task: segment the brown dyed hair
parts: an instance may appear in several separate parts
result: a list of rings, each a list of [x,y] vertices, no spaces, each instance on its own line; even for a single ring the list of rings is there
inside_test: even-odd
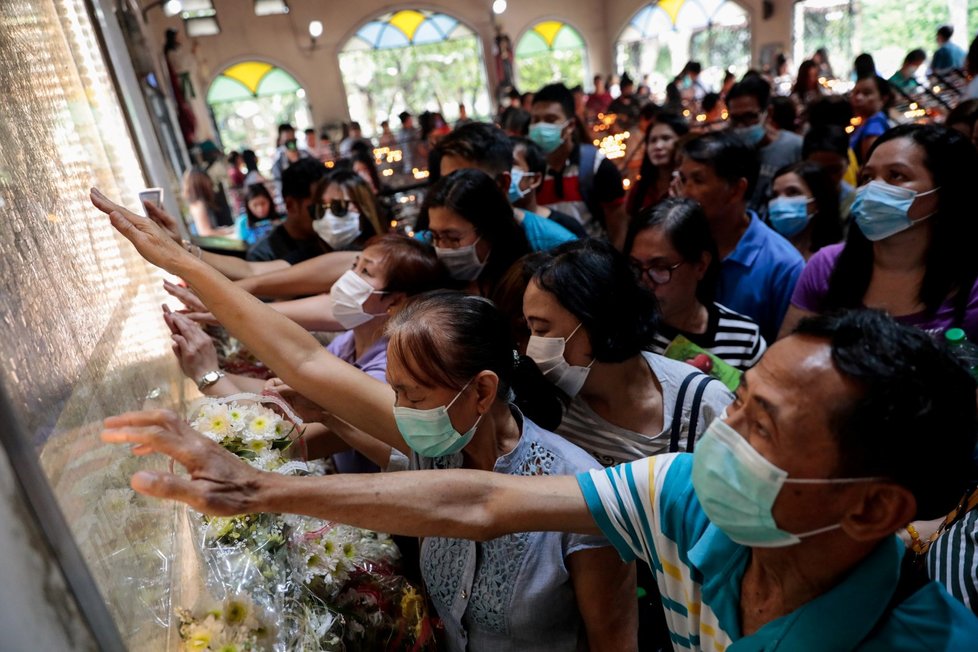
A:
[[[376,248],[382,252],[386,273],[384,292],[402,292],[411,296],[443,287],[448,279],[446,270],[435,254],[431,247],[415,239],[396,233],[388,233],[370,238],[364,248]]]

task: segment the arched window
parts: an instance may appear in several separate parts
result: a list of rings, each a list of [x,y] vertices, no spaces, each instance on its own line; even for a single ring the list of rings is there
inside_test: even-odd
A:
[[[583,84],[587,74],[586,45],[579,32],[568,24],[553,19],[536,23],[521,36],[516,47],[515,54],[517,81],[518,86],[521,90],[534,91],[547,84],[559,81],[570,87]]]
[[[206,98],[217,124],[224,150],[253,149],[258,155],[261,168],[266,169],[271,166],[276,148],[277,125],[286,122],[293,124],[300,132],[312,124],[309,108],[305,99],[305,91],[292,75],[282,69],[263,61],[246,61],[229,66],[211,82]]]
[[[352,119],[359,122],[367,135],[377,132],[379,123],[406,110],[415,114],[425,111],[440,112],[449,123],[459,116],[459,103],[464,103],[470,116],[488,116],[491,112],[481,45],[475,33],[457,19],[445,14],[423,10],[404,10],[383,15],[363,25],[343,47],[338,57]]]
[[[718,88],[726,70],[731,69],[737,74],[742,74],[750,66],[750,25],[748,15],[741,6],[730,0],[663,0],[645,6],[636,13],[622,32],[616,44],[616,64],[619,72],[628,72],[634,76],[648,73],[653,94],[662,95],[666,85],[690,59],[699,61],[704,69],[699,80],[707,87]]]
[[[899,69],[907,52],[916,48],[924,49],[928,56],[932,56],[937,47],[935,35],[938,28],[946,24],[954,26],[953,41],[966,50],[971,40],[978,31],[978,0],[801,0],[795,4],[793,56],[796,65],[813,54],[818,48],[825,48],[829,54],[834,75],[839,78],[850,79],[854,57],[863,51],[872,54],[879,73],[887,77]]]

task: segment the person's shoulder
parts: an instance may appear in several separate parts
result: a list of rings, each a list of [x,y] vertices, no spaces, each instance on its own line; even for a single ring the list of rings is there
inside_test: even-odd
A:
[[[750,228],[753,232],[753,237],[761,244],[762,252],[777,262],[781,262],[793,265],[804,266],[804,259],[798,250],[785,238],[769,226],[757,215],[753,214]]]
[[[978,618],[958,600],[954,598],[938,582],[930,581],[896,607],[877,638],[874,649],[901,650],[957,650],[974,649],[978,636]]]
[[[529,437],[552,455],[556,468],[546,474],[557,474],[562,475],[573,474],[602,468],[595,458],[578,446],[561,436],[545,429],[524,416],[524,437]],[[548,456],[547,452],[542,455]]]

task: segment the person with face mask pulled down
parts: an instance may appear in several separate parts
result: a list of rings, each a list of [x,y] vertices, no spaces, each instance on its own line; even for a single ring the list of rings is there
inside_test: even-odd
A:
[[[944,126],[905,125],[888,130],[875,142],[860,173],[861,182],[852,207],[853,224],[844,243],[823,247],[811,258],[798,281],[781,333],[787,335],[804,316],[847,308],[868,307],[884,310],[901,322],[938,334],[955,327],[963,328],[971,341],[978,337],[978,258],[974,254],[974,244],[978,239],[978,224],[972,217],[972,188],[978,175],[978,153],[965,136]]]

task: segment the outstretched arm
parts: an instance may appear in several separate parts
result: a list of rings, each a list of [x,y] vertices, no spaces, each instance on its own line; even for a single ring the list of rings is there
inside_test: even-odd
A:
[[[304,329],[235,285],[214,269],[186,251],[152,220],[138,215],[107,199],[96,188],[90,193],[93,204],[108,215],[113,226],[132,243],[146,260],[184,279],[218,320],[291,387],[349,423],[401,450],[407,450],[393,417],[394,394],[390,387],[330,354]]]
[[[350,474],[319,477],[296,477],[258,471],[197,432],[171,411],[134,412],[106,419],[102,440],[111,443],[129,443],[138,456],[160,451],[186,467],[190,477],[155,471],[138,471],[130,482],[135,491],[151,496],[181,501],[206,514],[225,515],[262,512],[295,513],[406,536],[438,536],[484,540],[519,531],[560,531],[600,534],[574,476],[514,476],[484,471],[462,470],[415,471],[384,474]]]
[[[257,296],[272,298],[287,298],[324,293],[328,292],[333,284],[343,273],[352,268],[359,253],[342,251],[327,253],[290,266],[257,275],[243,276],[236,282],[239,286]]]

